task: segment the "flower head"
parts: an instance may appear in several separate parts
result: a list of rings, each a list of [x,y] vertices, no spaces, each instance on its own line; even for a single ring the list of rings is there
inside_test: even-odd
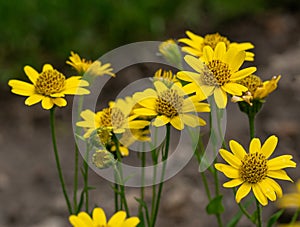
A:
[[[92,218],[88,213],[84,212],[81,212],[77,215],[70,215],[69,220],[73,227],[136,227],[139,223],[140,221],[138,217],[131,217],[126,219],[126,212],[124,211],[119,211],[112,216],[108,222],[105,213],[102,208],[94,208],[92,215]]]
[[[178,67],[182,67],[182,57],[180,49],[176,42],[172,39],[170,39],[163,42],[159,45],[159,51],[168,62]]]
[[[193,112],[209,112],[210,110],[208,103],[201,103],[196,96],[185,97],[186,94],[180,84],[181,83],[174,83],[171,87],[167,87],[163,82],[159,81],[155,81],[154,84],[155,89],[147,89],[144,91],[135,93],[133,97],[142,107],[134,110],[134,113],[140,116],[150,116],[154,119],[153,124],[155,127],[159,127],[165,125],[169,123],[178,130],[182,130],[186,124],[187,125],[193,127],[201,126],[205,125],[205,121],[201,118],[193,114]]]
[[[202,37],[195,34],[189,31],[185,32],[189,38],[182,38],[178,40],[178,41],[187,45],[187,46],[182,47],[182,51],[195,56],[198,57],[202,57],[204,53],[204,47],[209,45],[212,49],[216,49],[215,48],[219,42],[224,42],[226,46],[226,50],[233,46],[237,48],[239,50],[244,51],[246,51],[245,61],[253,61],[254,59],[254,54],[245,50],[247,50],[251,49],[255,47],[250,43],[248,42],[240,43],[230,42],[226,37],[222,36],[218,33],[212,34],[207,34],[206,36]]]
[[[229,144],[232,153],[224,149],[220,149],[220,154],[222,157],[228,164],[224,164],[218,163],[214,165],[216,169],[224,173],[228,177],[233,179],[223,184],[224,187],[229,188],[241,185],[237,191],[235,197],[237,204],[252,190],[257,200],[264,206],[268,204],[268,200],[275,201],[277,197],[282,197],[282,190],[278,183],[271,178],[292,181],[291,179],[283,169],[290,167],[296,167],[296,163],[290,159],[292,159],[292,155],[282,155],[269,160],[268,158],[271,156],[277,146],[278,138],[273,135],[268,138],[262,146],[260,141],[257,137],[251,140],[249,148],[249,153],[247,153],[241,145],[235,141],[231,140]]]
[[[170,70],[166,70],[160,69],[156,71],[153,78],[154,78],[154,81],[159,80],[163,82],[168,86],[172,86],[175,83],[179,83],[179,81],[176,77],[176,75]]]
[[[64,97],[67,95],[82,95],[89,94],[89,90],[82,88],[89,85],[87,81],[81,80],[81,76],[74,76],[67,78],[61,73],[57,70],[53,68],[50,64],[45,64],[40,74],[34,69],[30,66],[25,66],[24,69],[25,73],[29,79],[33,84],[17,80],[10,80],[8,84],[12,87],[12,93],[24,96],[29,96],[25,101],[26,105],[30,106],[39,102],[41,102],[43,108],[49,110],[55,105],[61,107],[66,106],[67,102]]]
[[[281,208],[292,208],[299,209],[300,207],[300,180],[298,180],[296,184],[296,188],[295,188],[294,192],[285,194],[283,194],[283,196],[278,202],[278,206]]]
[[[277,85],[281,77],[280,75],[272,77],[272,79],[263,82],[260,77],[259,77],[255,75],[249,75],[241,80],[236,82],[248,88],[248,91],[241,96],[236,96],[232,97],[232,101],[235,102],[244,101],[252,105],[252,100],[255,100],[262,101],[271,93],[277,88]]]
[[[197,95],[203,98],[213,95],[216,103],[219,108],[225,108],[227,104],[227,93],[234,95],[241,95],[248,90],[246,87],[236,82],[256,71],[256,67],[250,67],[239,70],[245,59],[245,52],[240,50],[233,46],[226,50],[226,46],[224,42],[219,42],[216,46],[214,50],[209,46],[205,46],[203,50],[203,55],[201,59],[188,55],[184,57],[185,61],[197,72],[181,71],[177,73],[177,77],[182,80],[192,82],[184,87],[190,90],[197,93]]]

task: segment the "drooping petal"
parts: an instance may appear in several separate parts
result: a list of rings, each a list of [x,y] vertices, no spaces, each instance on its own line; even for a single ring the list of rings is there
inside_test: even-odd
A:
[[[52,108],[54,104],[51,99],[50,97],[44,97],[42,100],[42,107],[47,110],[51,109]]]
[[[287,174],[284,170],[271,170],[267,172],[267,176],[274,178],[283,180],[287,180],[293,182],[293,181]]]
[[[141,129],[149,125],[150,123],[149,121],[141,120],[133,120],[135,121],[131,121],[127,124],[129,124],[129,128],[134,129]]]
[[[232,166],[237,169],[240,168],[241,164],[242,164],[240,159],[231,153],[224,149],[220,149],[220,154],[225,161]]]
[[[215,87],[216,86],[203,85],[201,87],[200,85],[201,94],[200,92],[198,93],[197,94],[202,100],[205,99],[213,94]],[[200,93],[200,96],[199,94]],[[202,94],[204,95],[201,95]]]
[[[231,150],[235,156],[241,160],[243,160],[246,154],[247,154],[245,150],[242,145],[241,145],[237,142],[233,140],[230,140],[229,145]]]
[[[124,211],[118,211],[118,212],[114,214],[108,222],[108,226],[121,226],[123,223],[126,217],[126,212]]]
[[[53,98],[52,100],[54,104],[60,107],[63,107],[67,105],[67,101],[63,98]]]
[[[39,73],[33,68],[30,66],[25,66],[24,69],[25,74],[26,74],[30,81],[34,84],[36,84],[37,78],[39,77]]]
[[[260,152],[261,148],[261,143],[259,139],[257,138],[253,138],[250,143],[249,148],[249,153],[253,153]]]
[[[107,222],[105,213],[102,208],[95,208],[93,211],[93,219],[96,225],[103,226],[101,225],[106,226]]]
[[[178,116],[173,117],[170,121],[171,125],[178,130],[182,130],[184,127],[184,123],[182,119]]]
[[[184,124],[185,124],[192,127],[203,126],[207,123],[201,118],[195,115],[191,114],[181,114],[180,117]]]
[[[220,88],[215,88],[214,91],[214,98],[216,103],[218,107],[218,108],[223,109],[226,107],[227,103],[227,96],[226,92],[225,92]]]
[[[244,181],[240,178],[236,178],[238,179],[234,179],[227,182],[223,184],[223,187],[228,188],[236,187],[237,186],[243,183]]]
[[[163,115],[159,116],[157,116],[153,122],[152,124],[156,127],[160,127],[164,125],[165,125],[170,122],[170,118],[167,117]]]
[[[262,181],[257,183],[259,186],[262,192],[269,200],[274,201],[276,200],[276,195],[274,191],[273,187],[268,184],[267,181],[263,180]]]
[[[291,156],[293,155],[284,155],[268,160],[267,164],[268,166],[268,170],[278,170],[290,167],[294,168],[296,167],[296,163],[290,159],[294,158]]]
[[[30,96],[25,100],[25,104],[29,106],[33,105],[41,101],[44,97],[43,95],[35,94],[34,94]]]
[[[267,182],[271,187],[272,185],[272,187],[277,195],[278,198],[281,198],[283,193],[282,194],[282,190],[280,186],[277,182],[272,179],[268,177],[267,177],[263,180]]]
[[[263,193],[258,184],[253,184],[252,186],[253,192],[255,196],[260,203],[261,204],[264,206],[266,206],[268,203],[268,201],[266,197]]]
[[[278,142],[278,138],[274,135],[271,136],[266,140],[262,146],[261,151],[267,159],[271,156],[274,151],[276,147]]]
[[[235,197],[237,203],[238,203],[246,196],[247,196],[251,189],[251,185],[245,182],[245,183],[242,184],[237,191]]]
[[[239,175],[239,170],[229,165],[224,164],[220,163],[216,163],[218,164],[215,164],[215,168],[221,172],[223,172],[225,176],[226,176],[230,178],[237,178],[241,177]]]

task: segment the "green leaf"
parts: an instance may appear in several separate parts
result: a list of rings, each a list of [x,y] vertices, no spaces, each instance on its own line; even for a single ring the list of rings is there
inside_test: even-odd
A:
[[[243,212],[241,211],[239,211],[229,222],[226,226],[227,227],[235,227],[243,215]]]
[[[224,212],[224,208],[222,204],[222,197],[224,196],[220,195],[212,199],[209,203],[206,208],[206,212],[209,214],[222,214],[220,213]]]
[[[280,210],[271,216],[269,220],[268,219],[267,227],[272,227],[283,213],[284,211],[284,209],[282,209]]]

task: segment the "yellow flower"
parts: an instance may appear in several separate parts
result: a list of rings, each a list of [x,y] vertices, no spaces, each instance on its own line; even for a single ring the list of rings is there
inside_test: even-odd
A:
[[[81,60],[80,56],[72,51],[71,52],[71,56],[69,57],[69,61],[66,61],[66,63],[72,66],[79,74],[83,74],[88,71],[90,73],[95,76],[102,76],[106,74],[111,76],[115,78],[115,74],[111,71],[113,71],[110,64],[109,63],[102,65],[101,61],[97,60],[94,62],[90,61],[92,60],[87,60],[83,58]]]
[[[274,151],[278,142],[278,138],[273,135],[268,138],[262,146],[260,141],[257,137],[251,140],[249,148],[249,153],[247,153],[241,145],[235,141],[231,140],[229,144],[232,153],[224,149],[220,149],[220,154],[222,157],[228,164],[223,164],[219,163],[215,164],[215,168],[225,174],[229,178],[233,179],[223,184],[223,187],[229,188],[233,187],[240,186],[236,193],[235,200],[238,203],[252,190],[257,200],[264,206],[268,204],[268,200],[275,201],[277,197],[282,197],[282,190],[280,186],[273,178],[284,180],[292,181],[291,179],[283,169],[290,167],[296,167],[296,163],[290,159],[292,159],[292,155],[282,155],[269,160],[268,159]]]
[[[119,211],[112,216],[108,222],[105,213],[102,208],[94,208],[92,215],[92,217],[88,214],[85,212],[81,212],[77,215],[70,215],[69,220],[73,227],[136,227],[139,223],[140,221],[138,217],[131,217],[126,219],[126,212],[124,211]]]
[[[77,72],[81,74],[85,73],[92,64],[92,62],[91,60],[87,60],[83,58],[81,60],[81,58],[78,54],[71,51],[71,56],[70,56],[68,61],[66,61],[66,63],[72,66]]]
[[[296,189],[295,192],[291,193],[285,194],[283,196],[278,202],[278,206],[281,208],[294,208],[299,209],[300,207],[300,180],[298,180],[296,185]]]
[[[17,80],[10,80],[8,84],[12,87],[11,92],[20,95],[25,96],[29,96],[25,101],[26,105],[30,106],[39,102],[41,102],[43,108],[47,110],[51,109],[55,105],[61,107],[66,106],[67,102],[64,97],[67,95],[82,95],[89,94],[89,90],[81,88],[89,85],[87,81],[81,80],[81,76],[74,76],[67,78],[61,73],[55,69],[49,64],[45,64],[40,74],[34,69],[30,66],[25,66],[24,70],[27,76],[32,83],[33,84]]]
[[[279,224],[278,227],[300,227],[300,222],[296,222],[292,224]]]
[[[226,37],[222,36],[218,33],[212,34],[208,34],[204,37],[199,36],[189,31],[186,31],[186,33],[189,38],[182,38],[178,40],[178,41],[183,43],[187,45],[187,46],[182,47],[182,51],[195,56],[198,57],[202,57],[204,53],[204,47],[209,45],[212,49],[216,49],[215,48],[219,42],[224,42],[226,46],[227,50],[228,49],[233,46],[237,48],[238,50],[243,51],[246,51],[246,53],[245,61],[253,61],[254,59],[254,54],[245,50],[254,49],[254,45],[249,42],[240,43],[230,42]]]
[[[239,70],[245,59],[245,52],[240,50],[233,46],[226,50],[226,46],[224,42],[219,42],[214,50],[209,46],[205,46],[203,50],[203,55],[201,59],[188,55],[184,57],[185,61],[197,72],[181,71],[177,73],[177,77],[182,80],[192,82],[185,86],[188,90],[196,92],[201,98],[205,98],[213,94],[216,103],[219,108],[225,108],[227,104],[227,94],[236,95],[241,96],[243,92],[247,91],[247,88],[237,83],[237,81],[242,79],[256,71],[256,67],[250,67]]]
[[[134,110],[134,113],[140,116],[151,116],[156,119],[154,119],[153,124],[155,127],[159,127],[165,125],[169,123],[178,130],[182,130],[185,124],[192,127],[202,126],[207,123],[201,118],[193,114],[193,112],[209,112],[210,110],[208,103],[200,103],[198,97],[194,96],[184,98],[186,94],[183,89],[179,83],[174,83],[169,89],[162,81],[155,81],[154,84],[155,90],[149,88],[142,92],[135,93],[133,97],[142,107]]]
[[[273,76],[271,80],[268,80],[263,82],[260,77],[259,77],[255,75],[250,75],[237,82],[242,85],[248,88],[248,92],[244,93],[241,97],[237,96],[232,96],[232,101],[235,102],[244,101],[252,105],[252,100],[258,100],[262,101],[263,100],[271,93],[277,88],[277,85],[281,77],[280,75],[278,76]]]
[[[180,83],[178,79],[176,77],[171,70],[166,70],[160,69],[156,71],[153,78],[154,78],[154,81],[159,80],[163,82],[168,86],[172,86],[175,83]]]
[[[180,68],[182,67],[182,59],[181,52],[177,44],[173,39],[170,39],[163,42],[159,45],[159,51],[168,62]]]

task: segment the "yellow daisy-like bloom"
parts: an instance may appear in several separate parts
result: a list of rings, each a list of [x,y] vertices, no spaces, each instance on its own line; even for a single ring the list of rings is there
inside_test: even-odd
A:
[[[55,105],[61,107],[66,106],[67,102],[64,97],[67,95],[82,95],[89,94],[89,90],[82,88],[89,85],[87,81],[81,80],[81,76],[74,76],[67,78],[61,73],[55,69],[49,64],[45,64],[40,74],[34,69],[30,66],[25,66],[24,69],[25,73],[29,79],[33,84],[17,80],[10,80],[8,84],[12,88],[11,92],[19,95],[26,96],[30,96],[25,100],[25,104],[29,106],[33,105],[39,102],[41,102],[43,108],[47,110],[51,109]]]
[[[278,227],[300,227],[300,222],[296,222],[292,224],[279,224]]]
[[[84,212],[81,212],[77,215],[72,215],[68,218],[73,227],[136,227],[139,223],[140,221],[138,217],[134,217],[126,218],[126,212],[124,211],[119,211],[112,216],[108,222],[107,221],[106,215],[102,208],[94,208],[92,215],[92,218],[88,213]]]
[[[247,102],[251,105],[252,105],[251,101],[254,100],[263,100],[271,93],[277,88],[277,85],[281,77],[280,75],[278,76],[273,76],[271,80],[268,80],[263,82],[260,77],[259,77],[255,75],[250,75],[237,82],[242,85],[248,88],[248,92],[247,92],[240,97],[238,96],[233,96],[231,101],[236,102],[243,101]]]
[[[233,46],[237,48],[238,50],[243,51],[246,51],[246,53],[245,61],[254,61],[254,54],[245,50],[254,49],[254,45],[249,42],[240,43],[230,42],[226,37],[222,36],[218,33],[212,34],[207,34],[206,36],[202,37],[195,34],[189,31],[186,31],[186,33],[189,38],[182,38],[178,40],[178,41],[187,45],[187,46],[182,47],[182,51],[195,56],[198,57],[202,57],[204,53],[204,47],[209,45],[212,49],[216,49],[215,48],[219,42],[224,42],[226,46],[227,50],[228,49]]]
[[[166,70],[160,69],[156,71],[153,78],[154,78],[154,81],[159,80],[163,82],[168,86],[172,86],[175,83],[180,83],[178,79],[177,79],[175,74],[172,74],[174,73],[170,70]]]
[[[177,77],[182,80],[192,82],[185,86],[186,92],[191,91],[196,92],[201,98],[205,98],[213,94],[216,103],[219,108],[225,108],[227,104],[227,93],[234,95],[240,96],[247,91],[247,88],[236,82],[242,79],[256,71],[256,67],[250,67],[239,70],[245,59],[245,52],[237,49],[236,47],[231,47],[227,50],[224,42],[219,42],[214,50],[209,46],[205,46],[203,50],[203,55],[201,59],[188,55],[184,57],[185,61],[197,72],[181,71],[177,73]]]
[[[300,180],[298,180],[296,185],[296,189],[295,192],[284,194],[282,198],[278,201],[278,206],[281,208],[294,208],[299,209],[300,207]]]
[[[230,188],[241,185],[237,191],[235,197],[237,204],[252,190],[257,200],[264,206],[268,204],[268,200],[275,201],[277,197],[282,197],[282,190],[280,186],[273,178],[284,180],[292,181],[292,180],[283,169],[290,167],[296,167],[296,163],[290,159],[292,159],[292,155],[282,155],[269,160],[268,159],[274,151],[278,142],[278,138],[273,135],[268,138],[262,146],[260,141],[257,137],[251,140],[249,148],[249,153],[246,153],[245,149],[241,145],[235,141],[231,140],[229,144],[232,153],[224,149],[220,149],[220,154],[222,157],[228,164],[224,164],[218,163],[214,165],[216,169],[224,173],[228,177],[233,179],[223,184],[223,187]]]
[[[194,96],[189,97],[185,97],[186,94],[180,84],[176,83],[169,88],[163,82],[159,81],[155,81],[154,84],[155,90],[149,88],[142,92],[135,93],[133,97],[142,107],[134,110],[134,113],[140,116],[150,116],[155,118],[152,124],[156,127],[160,127],[169,123],[175,128],[179,130],[184,129],[184,124],[192,127],[202,126],[207,123],[201,118],[193,114],[193,112],[209,112],[210,110],[209,104],[199,102],[198,97]]]
[[[101,61],[96,60],[98,61],[92,62],[91,60],[87,60],[83,58],[82,58],[77,54],[72,51],[71,50],[71,55],[66,63],[72,66],[78,73],[83,74],[88,71],[90,73],[95,76],[98,76],[109,75],[113,77],[115,77],[115,75],[112,71],[114,70],[111,68],[111,64],[107,63],[107,64],[102,65]]]

